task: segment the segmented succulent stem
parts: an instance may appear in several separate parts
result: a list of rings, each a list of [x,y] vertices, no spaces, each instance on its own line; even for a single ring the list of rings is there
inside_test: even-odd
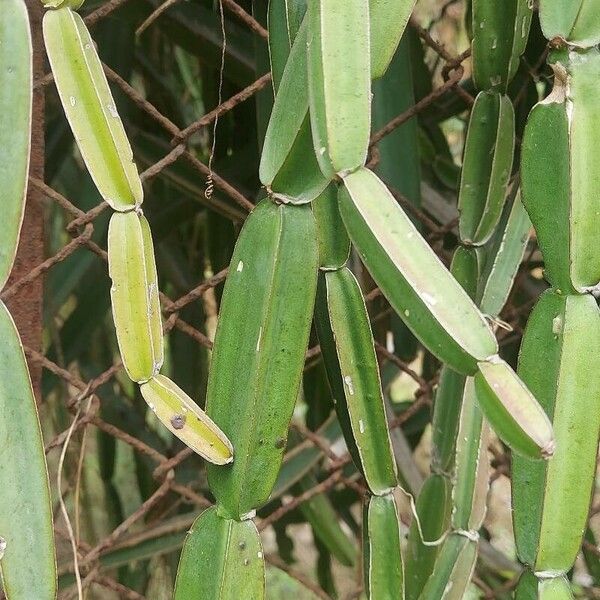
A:
[[[142,394],[157,417],[171,432],[206,459],[221,465],[233,460],[233,448],[221,430],[180,388],[159,373],[164,357],[158,281],[150,227],[140,208],[143,200],[143,189],[128,139],[93,41],[82,18],[74,10],[82,4],[78,2],[50,2],[43,20],[43,32],[47,53],[63,108],[82,157],[93,180],[104,200],[116,211],[111,217],[108,236],[108,253],[109,273],[112,280],[111,295],[113,315],[119,348],[125,369],[130,378],[141,386]]]
[[[600,113],[597,91],[600,56],[595,46],[600,38],[600,16],[597,3],[582,0],[575,2],[540,2],[540,18],[543,31],[556,48],[549,54],[548,61],[555,74],[553,92],[534,107],[529,116],[524,136],[522,156],[523,201],[535,228],[544,260],[545,276],[553,288],[541,296],[530,317],[523,340],[519,361],[519,374],[538,398],[553,423],[556,439],[556,453],[547,463],[539,463],[517,456],[513,463],[513,519],[519,559],[531,570],[519,582],[516,598],[571,598],[570,587],[565,577],[575,561],[585,532],[595,472],[600,423],[600,383],[598,364],[600,332],[600,315],[594,296],[600,282],[600,265],[595,247],[598,239],[598,175],[600,167],[597,127]],[[551,206],[544,193],[550,190],[554,196]]]

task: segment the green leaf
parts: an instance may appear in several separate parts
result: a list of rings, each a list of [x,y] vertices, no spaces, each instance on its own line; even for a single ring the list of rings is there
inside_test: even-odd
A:
[[[3,589],[9,600],[53,600],[56,595],[56,564],[54,545],[51,501],[44,449],[36,405],[26,361],[18,332],[6,307],[0,301],[0,336],[3,342],[0,348],[0,445],[2,449],[2,459],[0,463],[0,486],[2,490],[2,509],[0,515],[0,571]]]
[[[433,574],[428,581],[421,595],[419,600],[463,600],[467,587],[470,582],[475,565],[477,554],[477,543],[462,535],[452,534],[443,545],[438,556]]]
[[[369,5],[370,34],[371,46],[371,77],[376,80],[384,75],[393,58],[414,7],[416,0],[370,0]]]
[[[3,222],[0,232],[0,290],[4,287],[10,273],[16,253],[23,217],[28,177],[31,129],[32,91],[32,54],[31,37],[27,10],[22,0],[8,0],[3,3],[0,13],[0,71],[1,75],[0,96],[0,188],[2,192]]]
[[[81,17],[69,8],[47,11],[43,20],[44,39],[48,56],[62,105],[87,168],[103,198],[116,210],[128,210],[141,204],[143,197],[142,185],[134,162],[131,149],[92,39]]]
[[[483,245],[490,239],[500,219],[505,202],[507,187],[512,167],[515,135],[514,112],[510,99],[506,96],[495,93],[481,92],[477,97],[471,113],[465,147],[458,205],[460,213],[459,231],[462,241],[476,245]]]
[[[541,298],[531,315],[525,333],[520,354],[519,374],[541,403],[553,423],[556,446],[555,454],[547,463],[533,461],[517,456],[513,456],[513,515],[518,552],[521,560],[538,571],[569,571],[579,551],[587,520],[596,467],[596,453],[600,428],[600,396],[594,391],[600,389],[600,369],[598,365],[600,332],[600,315],[594,298],[589,295],[564,296],[548,290]]]
[[[352,171],[365,163],[369,143],[370,131],[371,76],[370,69],[369,6],[367,0],[359,0],[349,3],[344,0],[310,0],[308,10],[308,85],[311,121],[315,152],[322,171],[327,177]]]
[[[396,504],[393,494],[382,496],[372,496],[368,501],[364,510],[363,521],[364,583],[368,597],[375,599],[382,598],[398,599],[404,597],[404,576],[400,540],[399,521]]]
[[[174,596],[174,600],[189,600],[193,598],[216,600],[238,600],[242,598],[250,598],[260,600],[265,597],[265,571],[262,547],[258,532],[253,522],[249,520],[240,522],[226,518],[220,515],[217,508],[213,507],[202,513],[194,523],[186,539],[182,552],[178,569]]]
[[[483,360],[497,353],[496,341],[486,321],[467,294],[450,274],[380,180],[368,170],[361,169],[344,178],[344,186],[340,190],[340,211],[352,240],[369,271],[392,306],[413,332],[430,351],[457,371],[469,374],[477,371],[477,361]],[[406,250],[410,243],[410,253]]]
[[[477,88],[484,90],[492,89],[503,92],[517,71],[520,57],[524,52],[528,37],[532,16],[533,5],[530,0],[506,0],[502,2],[490,2],[486,0],[472,0],[473,64],[473,74]]]
[[[255,509],[268,498],[276,479],[285,448],[289,423],[299,390],[313,311],[318,264],[316,230],[313,216],[309,206],[283,206],[265,199],[249,216],[237,241],[224,291],[215,340],[207,394],[207,413],[222,429],[234,446],[236,455],[233,465],[222,468],[208,468],[209,483],[214,494],[231,515],[237,518]]]
[[[424,482],[417,501],[416,508],[425,541],[433,541],[439,539],[446,531],[450,523],[451,504],[451,487],[449,478],[441,475],[433,474]],[[407,548],[405,554],[405,572],[406,600],[417,600],[433,571],[436,560],[440,550],[440,546],[423,545],[416,521],[413,517],[409,532]]]
[[[301,511],[312,527],[314,534],[337,560],[343,565],[350,567],[354,565],[356,557],[356,545],[341,528],[338,516],[329,498],[325,493],[321,493],[300,504]],[[313,488],[318,482],[313,476],[305,476],[298,485],[304,491]]]
[[[600,125],[600,111],[595,90],[600,73],[600,52],[594,49],[582,54],[573,51],[559,57],[553,66],[556,72],[554,89],[551,95],[532,109],[525,132],[522,151],[522,182],[523,202],[536,229],[540,246],[544,256],[546,277],[555,288],[568,292],[574,289],[582,293],[600,282],[600,257],[593,249],[600,243],[600,231],[597,207],[597,191],[595,182],[600,171],[600,154],[595,133]]]
[[[479,363],[479,372],[474,376],[478,403],[495,431],[508,446],[515,451],[531,458],[549,458],[556,448],[551,424],[546,414],[535,398],[506,362],[499,358]]]
[[[147,381],[160,370],[163,355],[162,348],[162,329],[160,312],[157,312],[158,287],[152,247],[147,245],[151,242],[148,230],[144,231],[141,220],[136,212],[117,213],[111,217],[108,234],[108,251],[109,273],[112,280],[111,295],[113,316],[121,355],[127,373],[132,380],[138,382]]]
[[[512,204],[508,204],[505,208],[499,224],[489,243],[478,251],[482,271],[478,293],[480,309],[486,314],[497,317],[500,313],[506,302],[525,252],[531,227],[531,223],[518,193]]]
[[[354,447],[360,461],[357,465],[363,473],[371,491],[376,494],[387,493],[397,485],[397,471],[387,425],[379,371],[369,319],[361,290],[353,274],[346,267],[338,270],[321,273],[319,281],[319,301],[327,303],[327,313],[322,309],[316,312],[316,322],[325,362],[338,413],[343,412],[345,417],[339,417],[342,423],[348,422],[351,428],[345,431],[348,445]]]
[[[558,37],[566,40],[571,44],[588,48],[597,45],[600,41],[600,5],[594,0],[540,0],[539,12],[542,29],[545,36],[551,40]]]
[[[219,428],[197,405],[187,394],[165,376],[159,374],[140,386],[141,393],[148,405],[159,420],[177,437],[201,456],[210,462],[221,465],[233,462],[233,449],[229,441]]]

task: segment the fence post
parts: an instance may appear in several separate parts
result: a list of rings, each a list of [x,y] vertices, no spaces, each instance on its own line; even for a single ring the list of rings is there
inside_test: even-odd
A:
[[[28,191],[24,219],[16,258],[8,287],[15,281],[19,280],[44,260],[44,221],[42,197],[40,192],[30,185]],[[24,345],[40,351],[42,340],[43,277],[39,277],[21,288],[7,303],[9,309],[14,318]],[[31,150],[30,177],[44,179],[44,120],[45,86],[40,86],[33,95],[32,143]],[[33,51],[33,77],[35,81],[44,75],[44,50],[41,27],[42,5],[39,0],[26,0],[31,22]],[[41,366],[28,361],[35,395],[38,402],[41,402]]]

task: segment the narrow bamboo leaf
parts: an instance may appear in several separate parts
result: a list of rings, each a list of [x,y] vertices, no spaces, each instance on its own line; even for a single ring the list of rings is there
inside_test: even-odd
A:
[[[479,363],[479,372],[474,376],[478,403],[495,431],[512,450],[532,458],[549,458],[555,451],[555,442],[551,424],[546,414],[535,398],[506,362],[497,357],[493,360]]]
[[[377,79],[383,76],[392,60],[417,0],[370,0],[369,5],[370,34],[371,44],[371,78]]]
[[[281,466],[275,486],[272,493],[273,498],[279,497],[285,492],[313,469],[322,458],[322,452],[311,443],[307,444],[306,443],[295,447],[287,451],[283,462]],[[316,432],[320,436],[332,445],[341,440],[342,434],[338,420],[333,412],[329,418]]]
[[[475,565],[477,554],[477,542],[458,534],[452,534],[443,545],[439,553],[433,574],[428,581],[420,597],[421,600],[462,600],[470,582]]]
[[[161,364],[158,360],[162,355],[155,356],[155,347],[160,347],[158,341],[154,339],[154,334],[162,329],[155,321],[160,319],[160,314],[156,314],[154,297],[157,293],[156,281],[152,278],[155,272],[149,276],[147,270],[147,262],[154,262],[146,248],[141,218],[134,212],[127,213],[114,213],[110,221],[108,235],[108,250],[109,272],[112,282],[111,292],[112,310],[120,352],[127,373],[132,380],[138,382],[147,381],[160,370]],[[159,339],[162,343],[162,332]]]
[[[0,229],[0,290],[4,287],[12,267],[16,252],[23,218],[29,166],[32,98],[32,54],[31,37],[27,10],[22,0],[8,0],[3,3],[0,13],[0,71],[1,75],[0,96],[0,188],[2,192],[3,223]]]
[[[426,541],[433,541],[439,539],[447,530],[450,524],[451,505],[451,488],[449,477],[433,473],[423,484],[416,506],[424,537]],[[417,600],[434,570],[435,563],[441,546],[423,545],[415,519],[413,520],[409,532],[407,548],[405,555],[405,588],[406,600]]]
[[[215,340],[207,393],[207,413],[220,426],[235,448],[236,458],[232,466],[221,468],[208,467],[210,488],[226,510],[237,518],[253,510],[267,499],[275,482],[286,444],[287,431],[299,389],[313,311],[318,263],[316,229],[312,212],[308,206],[295,207],[275,204],[267,199],[255,209],[247,220],[237,242],[231,262],[230,273],[225,285]]]
[[[379,179],[367,169],[361,169],[344,178],[344,185],[340,191],[340,211],[352,240],[371,274],[392,306],[413,332],[430,351],[457,371],[470,375],[476,371],[478,362],[496,354],[497,348],[496,341],[486,321],[467,294],[450,274]]]
[[[404,571],[402,559],[398,516],[396,504],[393,494],[382,496],[372,496],[365,505],[363,521],[363,554],[364,583],[368,597],[374,599],[399,599],[404,597]]]
[[[27,365],[18,332],[6,307],[0,301],[0,336],[2,343],[0,350],[0,445],[2,452],[0,463],[0,486],[2,490],[2,508],[0,512],[0,572],[3,590],[9,600],[53,600],[56,595],[56,564],[54,545],[51,501],[44,449],[36,404],[32,389]]]
[[[484,422],[481,410],[478,406],[473,378],[468,378],[465,385],[460,416],[460,422],[456,445],[454,484],[452,492],[453,507],[452,516],[452,524],[455,529],[476,532],[481,528],[486,512],[486,504],[489,485],[489,463],[487,455],[487,450],[489,442],[489,434],[488,425]]]
[[[545,579],[538,579],[531,571],[525,570],[521,576],[515,592],[515,600],[572,600],[573,598],[569,583],[565,577],[559,576],[555,578]]]
[[[556,443],[556,453],[546,464],[514,456],[513,461],[513,515],[519,558],[537,571],[568,571],[579,551],[586,525],[594,479],[600,420],[600,369],[598,365],[600,332],[600,316],[595,300],[590,295],[566,296],[546,291],[532,312],[526,330],[520,354],[519,373],[552,419]],[[576,474],[576,486],[572,482],[573,472]]]
[[[354,565],[356,557],[356,546],[343,530],[340,525],[338,516],[331,502],[325,493],[314,496],[300,505],[300,509],[312,527],[314,534],[334,557],[343,565],[350,567]],[[303,478],[299,486],[304,492],[318,484],[316,479],[310,475]]]
[[[507,300],[526,248],[531,228],[531,223],[518,193],[512,204],[506,206],[502,217],[495,233],[486,247],[478,251],[482,264],[481,269],[482,273],[479,294],[479,305],[484,313],[495,317],[499,315]]]
[[[529,0],[508,0],[501,3],[484,0],[472,0],[473,64],[473,73],[476,86],[482,90],[495,89],[504,92],[517,70],[520,56],[524,52],[528,37],[531,22],[533,3]]]
[[[278,1],[270,0],[268,10],[269,49],[273,86],[276,94],[296,36],[299,30],[306,11],[307,0]]]
[[[359,465],[372,492],[376,494],[387,493],[397,485],[397,472],[388,430],[378,366],[368,314],[360,288],[353,274],[346,267],[338,270],[322,273],[319,284],[324,286],[328,309],[328,318],[323,318],[320,312],[316,313],[318,333],[323,339],[323,352],[335,352],[338,364],[336,370],[328,369],[328,377],[342,377],[340,382],[330,387],[343,390],[343,397],[334,397],[336,404],[342,404],[341,410],[347,414],[351,429],[352,443],[356,448],[360,459]],[[336,347],[331,348],[329,343],[332,337]]]
[[[366,159],[370,134],[370,110],[371,94],[369,19],[369,5],[367,0],[359,0],[349,3],[344,0],[310,0],[308,10],[308,83],[310,114],[315,151],[321,169],[325,176],[330,177],[337,173],[349,172],[363,165]]]
[[[46,12],[43,21],[44,38],[48,56],[62,105],[85,163],[102,197],[116,210],[128,210],[141,204],[143,197],[142,185],[134,162],[131,148],[121,121],[105,75],[93,42],[81,17],[68,7]]]
[[[350,241],[340,214],[337,198],[337,186],[332,182],[312,204],[312,208],[316,222],[318,235],[320,267],[327,270],[339,268],[346,264],[350,253]]]
[[[180,558],[173,600],[190,600],[194,598],[210,600],[238,600],[242,598],[260,600],[265,598],[265,571],[262,546],[255,524],[250,520],[240,522],[226,518],[220,515],[217,508],[213,507],[202,513],[194,523],[186,539]]]
[[[595,586],[600,580],[600,557],[593,551],[599,546],[594,532],[588,524],[585,534],[584,539],[588,544],[584,544],[582,547],[582,554],[588,574],[592,577],[593,583]]]
[[[514,112],[510,99],[506,96],[491,92],[481,92],[477,97],[471,113],[466,141],[459,197],[459,209],[460,213],[459,232],[462,240],[477,245],[485,244],[490,238],[499,222],[505,202],[507,186],[512,167],[514,146]]]
[[[600,6],[596,0],[540,0],[540,19],[543,32],[547,39],[562,38],[572,44],[588,48],[597,45],[600,41]]]
[[[160,421],[177,437],[201,456],[210,462],[221,465],[233,462],[233,449],[230,442],[219,428],[196,404],[185,392],[165,376],[159,374],[140,386],[141,393],[151,409]]]
[[[550,96],[536,106],[530,114],[524,136],[522,154],[522,178],[523,202],[535,227],[545,261],[546,277],[555,288],[568,292],[573,289],[583,291],[597,285],[600,280],[600,257],[592,250],[600,241],[600,231],[596,201],[596,179],[600,170],[600,154],[595,133],[600,125],[600,110],[594,90],[600,74],[600,52],[594,49],[581,54],[574,52],[559,56],[553,67],[556,73],[554,90]]]

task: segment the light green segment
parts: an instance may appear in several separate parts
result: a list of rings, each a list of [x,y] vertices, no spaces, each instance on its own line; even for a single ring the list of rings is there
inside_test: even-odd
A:
[[[306,116],[308,103],[307,56],[306,50],[307,32],[306,18],[297,35],[288,58],[278,89],[265,137],[259,170],[260,181],[265,185],[270,185],[285,162],[299,134]]]
[[[483,90],[493,89],[504,92],[516,72],[521,54],[524,52],[528,37],[532,15],[532,0],[504,0],[500,2],[485,0],[472,0],[473,64],[473,72],[476,86]]]
[[[350,241],[340,214],[337,198],[337,185],[332,183],[325,190],[312,204],[312,208],[317,226],[318,235],[320,267],[326,269],[336,269],[346,264],[350,253]]]
[[[563,296],[547,291],[535,307],[525,332],[520,356],[519,373],[552,418],[556,441],[556,452],[544,468],[538,463],[515,457],[513,461],[513,514],[518,551],[521,560],[541,571],[568,571],[577,556],[586,526],[595,471],[596,452],[600,427],[600,316],[594,299],[590,296]],[[576,486],[572,483],[576,473]]]
[[[207,393],[207,413],[222,429],[235,447],[235,459],[232,465],[224,467],[208,467],[209,484],[218,500],[231,516],[238,518],[261,505],[269,496],[276,479],[285,449],[289,423],[299,390],[313,312],[318,266],[317,237],[313,214],[308,206],[283,206],[264,200],[249,216],[237,241],[223,295],[215,340]]]
[[[477,556],[477,542],[473,541],[462,535],[452,534],[444,544],[438,556],[433,574],[429,579],[421,595],[419,600],[463,600],[467,587],[470,583]]]
[[[521,158],[522,200],[536,231],[537,240],[544,257],[545,277],[552,286],[567,293],[572,289],[570,274],[570,228],[570,196],[569,137],[569,128],[564,101],[564,91],[559,87],[556,95],[535,106],[529,115],[523,138]]]
[[[369,5],[367,0],[356,0],[350,3],[345,0],[310,0],[308,10],[308,78],[310,113],[315,152],[323,173],[329,177],[337,173],[349,172],[363,165],[366,159],[370,135],[370,114],[371,94],[369,19]]]
[[[344,398],[336,398],[336,402],[344,402],[350,419],[353,440],[360,457],[362,470],[368,485],[372,492],[379,495],[387,493],[397,485],[396,466],[388,431],[378,366],[368,314],[360,288],[353,274],[346,267],[335,271],[326,272],[324,276],[327,293],[329,324],[321,324],[320,328],[330,326],[335,342],[344,394]]]
[[[583,53],[571,52],[565,54],[553,65],[556,73],[554,90],[546,100],[536,106],[530,115],[524,136],[522,156],[523,202],[536,229],[545,261],[546,276],[553,286],[566,292],[573,289],[583,291],[600,283],[600,258],[594,249],[600,242],[600,214],[597,208],[597,190],[600,185],[600,154],[595,133],[600,126],[600,110],[596,95],[596,83],[600,75],[600,52],[594,49]]]
[[[296,22],[303,10],[293,2],[272,2],[270,6],[271,13],[270,26],[273,34],[269,39],[269,48],[273,65],[273,80],[277,93],[268,126],[259,169],[260,181],[268,187],[273,196],[284,202],[299,204],[313,201],[325,188],[330,180],[321,173],[315,154],[308,109],[307,68],[307,24]],[[287,60],[284,67],[276,67],[282,60]]]
[[[508,97],[497,93],[481,92],[477,97],[472,110],[466,141],[459,197],[460,220],[459,225],[460,236],[463,241],[478,245],[485,244],[493,234],[499,222],[505,202],[507,186],[511,173],[513,159],[515,130],[513,106]]]
[[[384,75],[395,53],[414,7],[416,0],[370,0],[369,7],[371,51],[371,79],[378,79]]]
[[[152,314],[149,291],[149,279],[146,272],[146,255],[144,251],[144,238],[139,217],[135,212],[117,213],[112,215],[109,225],[108,236],[108,252],[109,274],[112,280],[111,292],[112,310],[120,353],[128,376],[135,382],[145,382],[157,373],[160,367],[155,358],[153,337]]]
[[[398,513],[393,493],[383,496],[374,496],[369,499],[364,511],[363,522],[364,549],[363,554],[364,583],[368,597],[374,599],[400,599],[404,597],[404,572],[402,559]]]
[[[515,593],[515,600],[572,600],[573,596],[569,582],[565,577],[559,577],[547,579],[538,579],[531,571],[524,571],[519,580]]]
[[[598,99],[598,82],[600,78],[600,52],[595,49],[582,53],[570,52],[568,68],[571,74],[566,110],[570,120],[570,143],[568,148],[564,148],[564,153],[570,155],[571,173],[571,278],[576,289],[580,290],[586,286],[594,286],[600,282],[600,258],[596,249],[600,244],[600,211],[598,207],[598,191],[600,187],[600,147],[598,143],[598,132],[600,128],[600,103]],[[600,10],[596,21],[600,24]]]
[[[340,211],[353,242],[374,279],[395,310],[413,332],[432,353],[458,371],[472,375],[477,369],[477,362],[497,354],[497,343],[486,321],[467,294],[451,275],[380,180],[368,169],[361,169],[344,178],[344,185],[340,190]]]
[[[588,48],[598,44],[600,40],[600,4],[595,0],[540,0],[540,19],[544,35],[549,39],[557,37],[565,39],[572,44]]]
[[[30,146],[32,97],[32,49],[27,8],[22,0],[3,0],[0,12],[0,188],[2,192],[2,227],[0,227],[0,291],[4,286],[10,273],[17,249],[23,216],[28,175]]]
[[[270,0],[268,9],[269,51],[273,86],[276,93],[277,93],[287,60],[306,10],[306,0]]]
[[[456,445],[456,462],[452,497],[453,501],[452,524],[454,528],[469,531],[478,531],[485,517],[487,494],[489,486],[489,474],[487,452],[489,438],[487,425],[483,420],[481,411],[478,405],[473,378],[467,378],[464,390],[459,428]]]
[[[140,213],[139,217],[142,234],[144,254],[145,269],[147,281],[149,315],[154,357],[154,361],[158,368],[162,366],[164,359],[164,349],[162,325],[160,301],[157,271],[151,230],[147,219]]]
[[[0,395],[0,445],[2,452],[0,463],[0,486],[2,490],[2,507],[0,514],[0,545],[7,544],[0,559],[0,571],[3,589],[9,600],[53,600],[56,595],[56,571],[51,502],[44,448],[36,406],[23,349],[16,328],[6,307],[0,302]]]
[[[243,598],[261,600],[265,599],[265,570],[262,545],[255,524],[250,520],[240,522],[222,517],[214,506],[202,513],[194,523],[186,539],[180,558],[174,594],[174,600],[204,599],[209,600],[239,600]]]
[[[587,295],[579,297],[567,297],[563,324],[552,321],[552,326],[562,338],[562,352],[557,384],[553,423],[556,439],[556,451],[547,468],[544,499],[538,551],[535,568],[540,571],[569,569],[577,556],[585,529],[594,480],[600,423],[600,313],[593,298]]]
[[[433,541],[439,539],[446,531],[449,525],[452,506],[451,501],[451,485],[448,476],[433,474],[425,482],[420,491],[416,506],[424,537],[426,541]],[[411,523],[405,555],[405,592],[406,600],[416,600],[420,595],[434,569],[436,559],[442,546],[426,546],[422,542],[415,518]]]
[[[499,358],[492,361],[479,363],[479,372],[474,376],[478,403],[495,431],[512,450],[533,458],[548,458],[554,452],[555,443],[551,424],[546,414],[535,398],[507,363]]]
[[[222,465],[233,461],[233,449],[230,442],[219,428],[196,404],[185,392],[165,376],[159,374],[140,386],[142,396],[158,419],[167,427],[169,431],[202,457],[212,463]]]
[[[101,195],[115,210],[124,211],[141,204],[143,197],[142,185],[133,159],[133,154],[92,39],[81,17],[68,7],[46,12],[43,21],[43,30],[47,53],[64,110],[85,163]]]
[[[440,371],[439,382],[435,395],[434,408],[432,418],[432,446],[431,467],[433,472],[439,472],[450,473],[453,467],[455,455],[455,449],[461,410],[461,400],[464,392],[465,376],[454,371],[445,364]],[[475,250],[471,248],[457,247],[452,260],[450,272],[471,298],[475,295],[478,279],[478,265]]]
[[[499,315],[507,300],[520,264],[523,258],[531,229],[531,223],[518,194],[512,204],[506,206],[497,230],[485,249],[478,250],[481,259],[481,283],[478,295],[480,308],[484,313],[495,317]]]

